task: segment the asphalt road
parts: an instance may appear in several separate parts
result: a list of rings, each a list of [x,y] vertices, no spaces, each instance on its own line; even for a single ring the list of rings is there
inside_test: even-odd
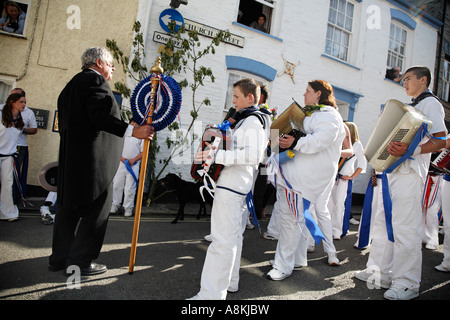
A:
[[[106,264],[109,270],[104,274],[88,277],[82,277],[79,283],[66,277],[62,272],[47,272],[48,258],[51,252],[52,226],[42,224],[38,211],[29,210],[21,213],[19,221],[11,223],[0,222],[0,307],[2,301],[73,300],[108,300],[112,301],[149,300],[156,301],[167,300],[175,302],[176,309],[172,312],[181,313],[181,309],[187,302],[183,300],[198,293],[202,268],[208,244],[203,237],[209,233],[209,216],[196,221],[197,206],[191,205],[186,211],[192,213],[177,224],[170,223],[175,214],[176,205],[164,205],[142,212],[134,272],[130,276],[128,268],[134,218],[111,216],[103,248],[98,262]],[[263,239],[257,229],[245,231],[239,292],[228,294],[227,300],[259,304],[301,300],[383,300],[384,289],[369,289],[367,285],[353,277],[354,272],[365,268],[370,248],[362,251],[354,249],[357,227],[352,225],[349,234],[335,243],[341,266],[335,267],[328,266],[326,256],[321,245],[312,253],[308,254],[310,264],[283,281],[270,281],[264,276],[271,268],[269,262],[274,256],[277,242]],[[441,236],[439,249],[432,251],[423,248],[423,261],[421,293],[417,300],[450,300],[450,274],[435,271],[433,267],[442,261],[442,240]],[[261,224],[264,232],[269,221],[263,220]],[[152,303],[156,307],[166,304]]]

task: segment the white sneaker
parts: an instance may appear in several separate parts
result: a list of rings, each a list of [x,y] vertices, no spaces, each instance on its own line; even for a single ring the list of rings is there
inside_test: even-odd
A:
[[[211,235],[207,235],[203,237],[205,238],[204,239],[209,242],[213,242],[212,241]]]
[[[294,266],[293,270],[295,271],[299,271],[302,267],[301,265],[294,265]],[[270,265],[274,266],[272,265],[274,265],[274,260],[272,259],[270,260],[269,261]]]
[[[247,222],[246,227],[246,228],[251,230],[255,228],[255,227],[251,222]]]
[[[354,218],[352,218],[349,220],[350,224],[355,225],[359,225],[359,221]]]
[[[442,272],[446,272],[446,273],[450,272],[450,268],[448,268],[444,267],[441,263],[440,265],[434,267],[435,269],[436,270]]]
[[[126,209],[124,213],[124,216],[127,217],[131,217],[133,213],[132,211],[133,211],[132,207],[131,209]]]
[[[385,292],[383,296],[387,299],[390,300],[410,300],[415,298],[419,296],[419,291],[420,290],[416,289],[407,288],[395,283],[393,283],[389,289]]]
[[[238,286],[234,287],[231,285],[230,285],[227,290],[227,292],[231,293],[235,293],[238,292],[239,289]]]
[[[333,266],[339,266],[340,264],[340,263],[337,257],[336,253],[327,253],[328,257],[328,265]]]
[[[110,210],[110,214],[117,214],[118,210],[118,206],[114,205],[112,205]]]
[[[263,238],[269,240],[278,240],[278,239],[267,232],[266,231],[263,235]]]
[[[365,270],[368,270],[366,269],[360,271],[356,271],[354,275],[356,279],[366,282],[370,281],[374,281],[374,285],[379,285],[380,288],[389,289],[391,286],[391,282],[377,278],[371,273],[369,273]]]
[[[275,281],[279,281],[284,279],[290,276],[293,273],[287,274],[282,272],[277,269],[273,268],[272,270],[268,272],[267,277],[269,279]]]
[[[55,215],[49,214],[44,215],[46,216],[41,216],[41,220],[45,225],[49,225],[54,223],[54,219]]]

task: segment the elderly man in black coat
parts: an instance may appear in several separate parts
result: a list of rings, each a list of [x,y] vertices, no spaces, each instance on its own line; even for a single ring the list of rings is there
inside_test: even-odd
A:
[[[94,260],[99,256],[106,230],[112,199],[112,182],[120,161],[124,135],[134,136],[140,139],[152,139],[151,126],[134,127],[121,120],[119,109],[109,85],[114,70],[113,57],[105,48],[94,47],[86,50],[82,56],[82,71],[73,77],[60,94],[58,101],[58,110],[60,137],[60,143],[58,177],[58,199],[53,238],[52,253],[49,259],[49,271],[58,271],[74,265],[79,267],[82,275],[90,275],[102,273],[107,270],[105,265],[95,263]]]

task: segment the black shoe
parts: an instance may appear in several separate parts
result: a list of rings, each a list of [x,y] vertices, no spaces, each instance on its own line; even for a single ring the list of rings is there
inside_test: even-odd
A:
[[[88,276],[95,275],[103,273],[107,271],[107,269],[106,265],[98,264],[94,262],[93,262],[87,267],[80,268],[81,274],[83,276]]]
[[[60,271],[65,269],[67,267],[64,265],[50,265],[49,263],[48,268],[48,270],[52,272],[55,272]]]

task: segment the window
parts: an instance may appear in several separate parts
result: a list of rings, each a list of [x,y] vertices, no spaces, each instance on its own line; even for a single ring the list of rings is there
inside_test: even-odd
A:
[[[450,102],[450,60],[445,59],[444,63],[444,67],[442,79],[442,89],[441,96],[440,98],[445,101]]]
[[[15,79],[9,76],[4,76],[0,75],[0,105],[5,103],[8,97],[11,93],[12,88],[13,90],[13,86],[15,83]]]
[[[330,4],[328,22],[325,53],[344,61],[348,61],[349,55],[349,50],[353,27],[354,6],[351,2],[344,0],[330,0]]]
[[[389,47],[387,61],[387,67],[390,68],[398,67],[401,71],[405,63],[406,46],[407,36],[407,31],[398,25],[391,22],[390,31]]]
[[[14,34],[15,35],[21,36],[25,35],[25,31],[27,16],[29,5],[30,0],[18,0],[14,1],[0,0],[0,33]]]
[[[270,88],[267,81],[261,79],[257,77],[254,76],[256,75],[247,74],[243,72],[235,71],[231,72],[229,72],[228,83],[227,87],[225,104],[223,114],[223,118],[225,119],[228,113],[232,107],[234,107],[233,103],[234,83],[235,83],[242,79],[248,78],[252,78],[256,80],[259,84],[268,86]]]
[[[262,32],[269,33],[270,35],[272,25],[273,15],[276,1],[270,0],[240,0],[239,7],[239,11],[237,17],[237,22],[256,29]],[[262,14],[265,18],[264,24],[262,26],[258,26],[258,20]]]

